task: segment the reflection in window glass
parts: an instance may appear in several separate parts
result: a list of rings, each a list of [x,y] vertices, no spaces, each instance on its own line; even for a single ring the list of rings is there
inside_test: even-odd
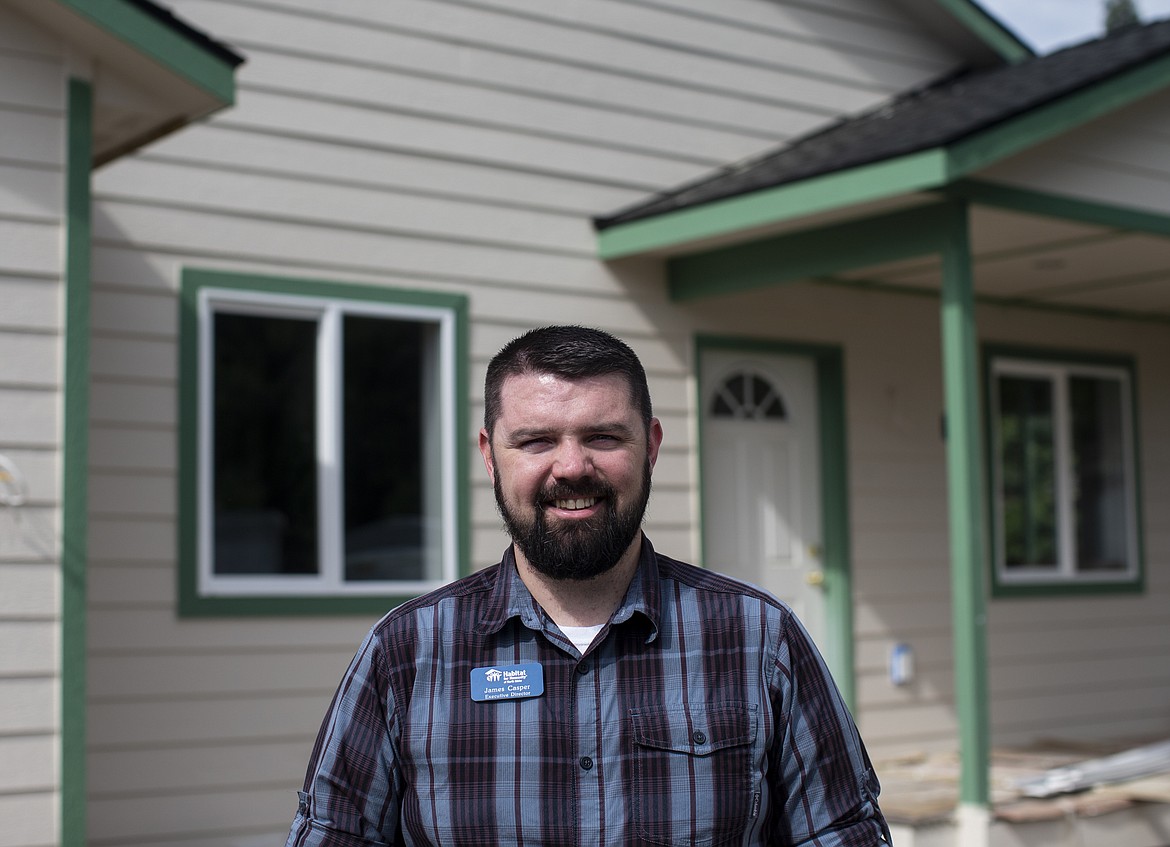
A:
[[[1004,358],[991,360],[995,496],[996,572],[1000,587],[1140,586],[1140,558],[1132,419],[1131,371],[1124,366],[1042,358]]]
[[[1004,564],[1010,568],[1045,566],[1054,568],[1057,563],[1057,494],[1053,410],[1053,387],[1050,380],[1042,378],[1004,377],[999,380],[999,413],[1001,488],[1003,522]]]
[[[1070,402],[1072,413],[1072,439],[1077,539],[1077,569],[1083,571],[1125,570],[1126,564],[1126,495],[1121,406],[1121,386],[1117,380],[1073,376],[1070,380]]]
[[[427,398],[423,379],[429,357],[427,345],[432,328],[417,322],[350,315],[344,319],[344,478],[345,580],[416,580],[434,577],[438,564],[438,550],[427,542],[433,539],[436,514],[426,503],[425,463],[435,437],[433,400]]]
[[[313,320],[222,313],[214,315],[214,455],[213,478],[214,537],[213,570],[216,574],[306,574],[318,571],[315,360],[317,325]]]

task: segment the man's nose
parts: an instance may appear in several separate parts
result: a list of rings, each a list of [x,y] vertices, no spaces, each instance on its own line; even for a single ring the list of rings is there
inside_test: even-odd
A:
[[[553,476],[559,479],[578,479],[592,475],[593,466],[590,452],[585,445],[574,439],[565,439],[558,444],[554,459]]]

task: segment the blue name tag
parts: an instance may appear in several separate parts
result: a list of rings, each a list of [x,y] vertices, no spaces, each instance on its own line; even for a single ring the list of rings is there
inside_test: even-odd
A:
[[[476,668],[471,671],[471,696],[473,700],[479,702],[537,697],[542,695],[544,691],[542,666],[538,663],[525,663],[514,665],[504,665]]]

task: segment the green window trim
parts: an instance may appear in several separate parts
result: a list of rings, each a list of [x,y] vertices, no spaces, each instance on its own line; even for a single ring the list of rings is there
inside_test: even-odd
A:
[[[1028,598],[1130,594],[1142,594],[1145,590],[1145,567],[1138,404],[1137,371],[1134,358],[1123,355],[1097,354],[1079,350],[1060,350],[1013,345],[986,344],[983,349],[984,394],[987,405],[985,425],[987,444],[989,531],[992,544],[991,591],[995,598]],[[1047,366],[1077,372],[1092,373],[1097,370],[1120,372],[1126,376],[1127,394],[1121,398],[1123,418],[1129,438],[1126,468],[1129,472],[1126,489],[1132,509],[1130,516],[1132,568],[1115,576],[1087,577],[1052,577],[1030,581],[1025,577],[1010,580],[1003,577],[1002,547],[1004,541],[999,490],[1000,475],[995,420],[996,362],[1033,364],[1039,369]]]
[[[435,310],[448,313],[451,327],[448,353],[444,365],[449,372],[452,428],[444,454],[450,473],[444,473],[445,497],[452,510],[454,578],[469,573],[469,494],[465,481],[468,454],[467,425],[467,300],[464,296],[284,277],[185,268],[182,275],[179,303],[180,346],[179,527],[178,608],[180,616],[229,616],[379,614],[412,597],[411,589],[393,593],[321,593],[255,592],[240,596],[204,595],[200,590],[200,477],[203,458],[200,454],[200,379],[201,341],[200,300],[210,297],[285,298],[326,303],[348,303],[356,307],[366,304]]]

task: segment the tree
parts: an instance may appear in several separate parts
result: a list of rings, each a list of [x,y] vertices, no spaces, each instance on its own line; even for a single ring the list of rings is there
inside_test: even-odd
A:
[[[1140,18],[1133,0],[1105,0],[1105,29],[1108,34],[1125,27],[1140,23]]]

